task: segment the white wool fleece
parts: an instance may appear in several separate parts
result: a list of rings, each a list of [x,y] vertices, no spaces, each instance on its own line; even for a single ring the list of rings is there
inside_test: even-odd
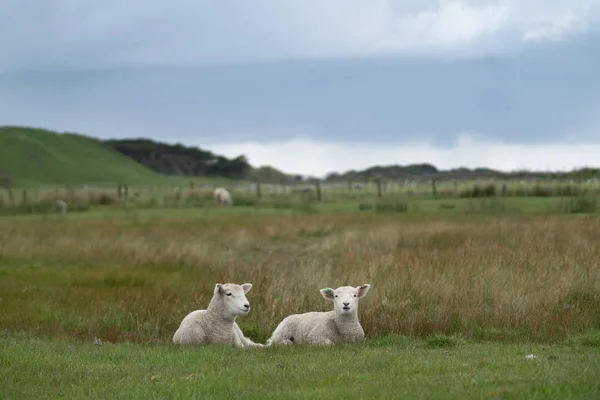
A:
[[[250,310],[250,305],[245,295],[253,287],[249,282],[242,285],[228,283],[224,284],[216,284],[213,297],[206,310],[197,310],[190,313],[183,319],[173,338],[174,344],[187,344],[196,345],[215,344],[232,345],[239,348],[254,347],[263,347],[264,345],[256,343],[245,337],[235,320],[238,315],[247,315]]]
[[[302,314],[293,314],[283,319],[267,342],[267,346],[276,344],[283,345],[331,345],[336,343],[357,341],[364,339],[364,332],[358,318],[358,307],[359,299],[365,296],[370,288],[369,283],[357,287],[345,286],[335,289],[327,288],[319,290],[325,299],[332,300],[334,305],[334,310],[327,312],[309,312]]]
[[[230,206],[232,205],[232,201],[230,193],[225,189],[223,188],[216,188],[214,192],[214,196],[216,203],[220,205],[221,206],[225,205]]]

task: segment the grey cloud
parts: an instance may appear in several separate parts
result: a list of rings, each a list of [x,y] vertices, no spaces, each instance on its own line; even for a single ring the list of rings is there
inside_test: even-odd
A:
[[[600,103],[600,82],[596,79],[600,64],[600,39],[595,35],[564,44],[539,46],[512,57],[490,57],[473,60],[438,61],[387,57],[267,62],[239,65],[144,68],[16,73],[0,75],[0,84],[5,90],[0,93],[0,122],[42,126],[63,130],[74,130],[103,137],[146,136],[161,139],[210,142],[249,139],[264,141],[287,138],[300,134],[337,141],[385,143],[404,143],[429,137],[435,144],[448,145],[462,132],[469,131],[508,143],[546,143],[560,141],[567,137],[586,142],[599,141],[599,137],[584,131],[595,122],[591,118]]]
[[[0,69],[91,68],[156,65],[193,65],[215,62],[235,62],[279,59],[397,54],[429,55],[440,53],[450,56],[469,56],[520,48],[523,35],[532,30],[548,29],[568,11],[574,16],[574,27],[596,28],[599,20],[598,3],[591,0],[519,0],[423,1],[379,0],[253,0],[205,0],[201,1],[173,0],[169,2],[153,0],[4,0],[0,17],[0,44],[4,56],[0,61]]]

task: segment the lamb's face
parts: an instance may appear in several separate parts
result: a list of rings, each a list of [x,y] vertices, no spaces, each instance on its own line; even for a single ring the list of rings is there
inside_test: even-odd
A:
[[[242,285],[228,283],[226,284],[217,284],[215,288],[215,295],[221,296],[226,312],[233,316],[249,314],[250,309],[250,305],[245,295],[245,294],[249,292],[252,286],[249,282]]]
[[[350,315],[356,313],[358,310],[358,303],[360,298],[366,295],[370,287],[369,283],[357,287],[345,286],[334,289],[329,288],[321,289],[320,291],[324,298],[332,300],[334,304],[334,309],[338,315]]]

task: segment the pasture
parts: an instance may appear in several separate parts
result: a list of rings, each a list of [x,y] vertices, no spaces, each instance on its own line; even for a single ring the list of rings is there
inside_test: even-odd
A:
[[[504,196],[469,197],[388,191],[381,198],[368,191],[324,191],[319,202],[311,194],[262,191],[260,199],[253,188],[234,196],[234,207],[215,207],[209,194],[194,189],[134,190],[140,194],[124,201],[114,192],[74,191],[69,194],[69,211],[65,217],[50,211],[53,200],[66,194],[58,190],[21,195],[12,192],[12,205],[4,205],[0,220],[0,398],[329,398],[333,396],[348,398],[593,398],[600,394],[600,245],[600,223],[595,212],[595,192],[582,191],[576,196],[510,196],[510,186]],[[192,309],[206,308],[216,282],[252,283],[250,314],[236,320],[247,336],[263,344],[281,319],[292,313],[332,309],[319,293],[320,288],[371,283],[371,291],[360,303],[359,316],[367,338],[365,342],[326,349],[303,348],[238,350],[223,348],[177,348],[170,341],[181,319]]]

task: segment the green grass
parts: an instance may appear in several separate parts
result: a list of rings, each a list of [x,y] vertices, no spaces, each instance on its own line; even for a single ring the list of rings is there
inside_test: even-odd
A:
[[[115,204],[108,206],[92,206],[85,203],[81,203],[81,210],[77,210],[78,202],[72,202],[70,207],[71,211],[66,218],[70,220],[85,219],[126,219],[153,218],[202,218],[222,215],[239,216],[262,215],[290,215],[302,216],[314,214],[404,214],[408,218],[424,218],[435,215],[443,215],[443,218],[463,218],[468,215],[502,215],[569,214],[570,206],[578,199],[568,199],[557,197],[527,197],[480,199],[471,199],[407,198],[398,197],[359,203],[345,200],[328,201],[321,203],[304,204],[296,202],[273,199],[246,201],[228,208],[222,208],[215,205],[212,197],[209,193],[195,204],[193,200],[182,200],[178,203],[174,201],[167,205],[153,204],[149,201],[138,203]],[[48,216],[47,207],[34,207],[34,211],[30,212],[25,209],[13,209],[6,208],[0,212],[0,219],[31,220],[62,217],[52,215]],[[584,214],[595,214],[596,210],[587,209]],[[406,209],[399,208],[397,204],[406,204]],[[53,209],[53,203],[49,202],[49,208]],[[252,205],[241,205],[245,202]],[[384,207],[376,208],[380,204]]]
[[[141,219],[162,219],[166,218],[185,219],[189,219],[204,218],[212,216],[240,216],[263,215],[290,214],[294,210],[267,208],[241,207],[228,209],[215,207],[201,207],[192,209],[186,208],[143,208],[139,209],[120,207],[94,207],[91,211],[85,212],[72,212],[65,216],[62,216],[54,213],[46,214],[28,214],[24,213],[15,215],[0,216],[1,220],[17,220],[25,221],[48,220],[119,220],[121,219],[135,221]]]
[[[90,138],[73,134],[59,134],[48,130],[17,127],[0,127],[0,170],[9,171],[12,175],[15,187],[29,187],[45,185],[83,185],[114,185],[118,183],[139,184],[165,184],[176,180],[160,175],[140,164]]]
[[[433,346],[427,341],[400,336],[390,336],[361,343],[326,349],[312,348],[259,349],[242,351],[224,347],[180,348],[170,344],[148,344],[142,345],[105,343],[100,345],[72,340],[42,339],[19,335],[0,337],[0,397],[4,399],[41,398],[55,398],[168,399],[172,398],[227,399],[389,399],[393,398],[420,399],[592,399],[600,395],[600,348],[586,346],[471,343],[460,341],[452,346]],[[528,354],[534,354],[536,359],[527,359]]]

